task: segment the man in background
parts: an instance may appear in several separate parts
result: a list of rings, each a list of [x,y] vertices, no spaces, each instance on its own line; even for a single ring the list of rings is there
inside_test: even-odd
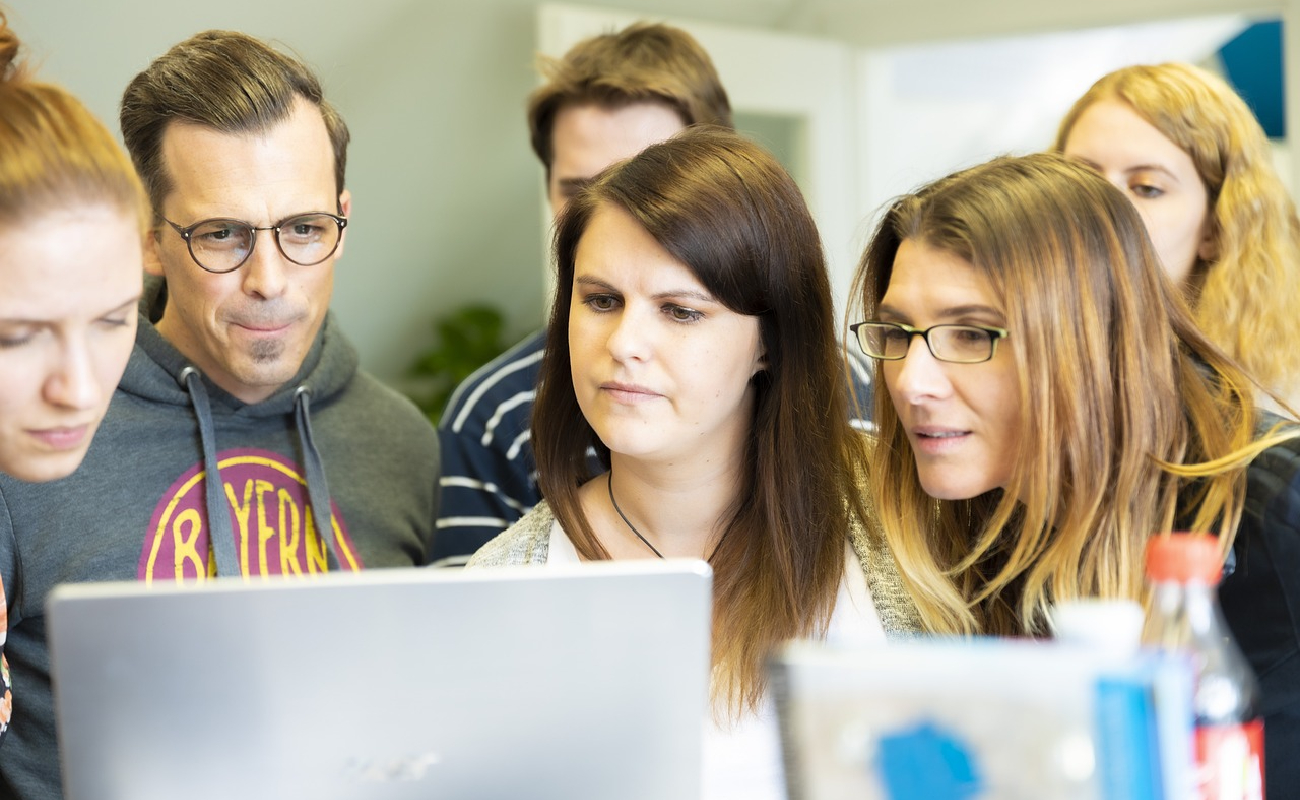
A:
[[[601,35],[580,42],[560,59],[543,61],[541,68],[547,82],[528,97],[527,116],[532,147],[544,167],[551,213],[558,217],[569,199],[604,168],[697,123],[733,127],[730,103],[710,58],[695,39],[682,30],[664,25],[637,23],[619,32]],[[530,440],[530,421],[545,337],[540,329],[472,375],[455,390],[438,428],[442,454],[442,495],[433,559],[452,559],[469,555],[522,516],[540,501]]]
[[[121,120],[125,143],[149,196],[155,218],[145,249],[146,283],[134,349],[112,404],[78,472],[59,482],[31,484],[0,476],[0,536],[12,538],[12,561],[2,564],[9,600],[8,659],[20,698],[0,758],[0,797],[47,798],[61,795],[44,612],[45,597],[56,583],[105,580],[202,581],[214,576],[310,575],[330,571],[423,564],[430,548],[437,509],[438,461],[436,434],[415,406],[359,369],[358,357],[329,312],[334,264],[343,255],[351,198],[344,182],[348,129],[307,66],[244,34],[210,30],[177,45],[132,80],[122,101]]]

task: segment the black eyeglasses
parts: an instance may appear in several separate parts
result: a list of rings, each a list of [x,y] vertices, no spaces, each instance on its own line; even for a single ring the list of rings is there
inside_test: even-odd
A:
[[[206,219],[184,227],[162,217],[186,242],[192,259],[202,268],[210,273],[223,274],[236,270],[252,256],[258,231],[273,230],[276,246],[287,260],[303,266],[310,266],[323,262],[336,251],[348,219],[321,211],[287,218],[271,226],[257,227],[239,220],[224,218]]]
[[[863,352],[870,357],[883,360],[901,360],[908,354],[913,336],[922,337],[934,358],[941,361],[968,364],[988,361],[995,355],[997,342],[1010,334],[1004,328],[951,324],[941,324],[922,330],[898,323],[865,321],[850,326]]]

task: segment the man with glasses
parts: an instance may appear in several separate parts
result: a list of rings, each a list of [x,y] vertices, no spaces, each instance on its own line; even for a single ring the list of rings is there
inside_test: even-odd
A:
[[[121,385],[79,471],[63,481],[35,486],[0,477],[0,536],[11,536],[21,569],[3,579],[10,596],[7,654],[17,688],[12,726],[0,752],[0,797],[56,797],[61,793],[43,615],[44,597],[57,582],[94,580],[202,581],[215,576],[264,577],[423,564],[429,551],[437,509],[438,457],[436,433],[414,406],[358,369],[358,357],[329,313],[333,271],[346,243],[351,198],[343,183],[348,131],[307,66],[244,34],[207,31],[172,48],[131,81],[122,100],[123,137],[152,201],[156,224],[146,241],[147,282],[136,345]]]

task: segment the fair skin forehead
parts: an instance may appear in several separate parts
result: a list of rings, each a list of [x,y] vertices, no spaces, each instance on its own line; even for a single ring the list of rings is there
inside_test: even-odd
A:
[[[89,205],[40,214],[0,229],[0,356],[0,471],[31,482],[65,477],[77,467],[108,405],[131,352],[142,279],[142,244],[138,218],[132,213],[105,206]]]
[[[251,257],[231,274],[208,274],[192,261],[183,239],[164,222],[150,240],[146,268],[167,278],[169,298],[157,330],[212,380],[245,403],[261,402],[297,373],[326,315],[332,289],[333,261],[342,255],[347,232],[332,258],[312,266],[293,265],[278,252],[271,231],[259,231]],[[183,227],[208,218],[233,218],[261,227],[307,212],[350,213],[350,194],[336,195],[332,146],[318,108],[300,98],[288,118],[264,132],[229,134],[191,123],[171,123],[162,139],[163,162],[173,187],[159,212]]]
[[[935,360],[920,337],[914,337],[904,360],[883,362],[884,379],[895,409],[911,444],[922,486],[933,497],[951,500],[968,499],[998,488],[1005,488],[1013,474],[1018,448],[1020,422],[1018,380],[1010,345],[1003,339],[990,361],[976,364],[951,364]],[[1005,317],[986,279],[961,257],[913,240],[904,240],[896,255],[888,288],[879,306],[879,319],[925,329],[937,324],[960,324],[1006,328]]]
[[[1213,225],[1209,217],[1208,192],[1197,171],[1191,156],[1138,114],[1129,104],[1117,99],[1104,99],[1092,104],[1080,115],[1065,141],[1064,154],[1095,169],[1127,196],[1140,213],[1167,273],[1180,284],[1188,280],[1197,259],[1212,260],[1214,256]]]
[[[887,289],[879,305],[879,319],[925,328],[933,324],[969,324],[1002,326],[1005,320],[986,279],[966,260],[948,251],[933,247],[922,241],[907,238],[901,244],[896,254]]]
[[[89,319],[139,299],[142,270],[139,254],[143,238],[135,215],[106,206],[92,205],[44,213],[16,224],[0,224],[0,283],[6,289],[0,293],[0,323],[27,320],[41,324],[80,317]],[[87,258],[87,252],[100,252],[77,235],[94,236],[93,242],[117,256],[102,268],[96,258]]]
[[[335,212],[333,152],[320,111],[303,99],[297,100],[290,117],[265,132],[225,133],[203,125],[181,121],[169,124],[162,138],[163,165],[173,187],[163,202],[163,215],[184,226],[208,217],[231,217],[264,226],[305,210]]]
[[[635,103],[612,109],[590,104],[563,106],[555,116],[552,131],[553,156],[548,185],[548,194],[553,214],[558,215],[579,188],[611,164],[631,157],[653,144],[666,140],[685,127],[678,113],[663,103]]]

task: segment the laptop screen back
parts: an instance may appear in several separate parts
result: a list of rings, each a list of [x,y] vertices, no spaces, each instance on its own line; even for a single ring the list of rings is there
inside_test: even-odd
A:
[[[307,580],[217,581],[205,585],[143,588],[139,583],[62,585],[50,597],[48,621],[65,789],[68,800],[256,800],[395,800],[445,798],[691,798],[699,795],[702,722],[707,704],[711,573],[702,561],[581,564],[568,568],[449,571],[420,569],[381,570]]]

